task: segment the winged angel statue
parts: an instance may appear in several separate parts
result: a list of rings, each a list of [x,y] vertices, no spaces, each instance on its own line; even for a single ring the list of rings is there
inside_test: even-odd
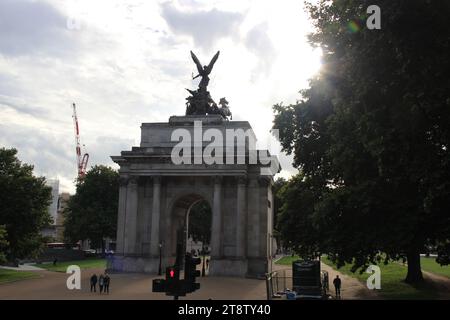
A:
[[[203,90],[206,91],[206,89],[209,83],[209,77],[208,77],[211,72],[213,67],[219,56],[220,52],[220,51],[217,52],[212,59],[208,66],[202,66],[199,60],[193,52],[191,50],[191,56],[197,67],[198,72],[197,76],[193,77],[193,79],[197,79],[200,75],[202,78],[199,84],[199,90]]]
[[[196,91],[185,89],[192,95],[186,98],[187,102],[186,116],[193,114],[197,115],[216,114],[220,114],[223,118],[228,119],[229,115],[231,118],[231,113],[228,107],[228,102],[222,103],[227,100],[225,98],[221,98],[220,109],[211,97],[209,92],[206,90],[209,83],[209,76],[215,63],[219,57],[220,51],[216,53],[209,64],[202,66],[199,60],[191,50],[191,56],[198,70],[198,74],[193,79],[200,77],[202,78]]]

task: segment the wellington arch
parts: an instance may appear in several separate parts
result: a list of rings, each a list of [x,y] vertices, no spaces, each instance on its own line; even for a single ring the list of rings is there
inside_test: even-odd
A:
[[[251,141],[257,140],[248,121],[230,121],[231,114],[225,97],[216,105],[207,89],[211,70],[219,55],[218,51],[208,66],[203,66],[193,52],[190,52],[202,79],[197,90],[190,90],[185,116],[172,116],[167,123],[142,123],[140,145],[122,153],[118,156],[112,156],[112,160],[119,165],[120,183],[116,248],[115,255],[108,268],[120,272],[158,272],[161,254],[162,268],[173,265],[176,258],[177,239],[181,239],[179,230],[186,230],[189,209],[199,201],[206,201],[211,208],[212,216],[209,275],[218,276],[263,277],[270,269],[272,256],[273,228],[273,197],[272,193],[273,177],[280,169],[277,158],[264,150],[257,150]],[[216,161],[203,161],[205,150],[211,150],[212,140],[215,144],[213,155]],[[185,161],[174,160],[174,152],[182,140],[183,147],[182,156]],[[181,139],[179,133],[187,135],[190,139]],[[230,132],[237,135],[226,140]],[[203,131],[198,133],[199,125]]]
[[[201,121],[204,129],[214,128],[223,132],[227,129],[252,129],[247,121],[229,121],[214,115],[171,117],[168,123],[143,123],[141,127],[141,142],[139,147],[133,147],[131,151],[122,151],[120,156],[112,156],[113,161],[119,165],[120,184],[116,251],[112,267],[114,271],[126,272],[140,272],[157,273],[159,266],[160,243],[163,268],[175,263],[176,239],[177,231],[185,226],[187,212],[197,201],[206,200],[212,209],[212,221],[210,275],[218,275],[259,277],[269,271],[272,254],[271,250],[272,237],[273,203],[272,186],[274,178],[270,175],[261,175],[262,164],[251,164],[247,161],[243,164],[173,164],[170,153],[177,142],[171,141],[172,132],[180,127],[189,131],[194,131],[194,121]],[[246,160],[250,157],[246,148]]]

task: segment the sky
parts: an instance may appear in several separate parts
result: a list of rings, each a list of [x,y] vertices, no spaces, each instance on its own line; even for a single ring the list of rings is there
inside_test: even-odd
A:
[[[176,1],[114,0],[0,0],[0,147],[17,148],[20,161],[34,165],[36,175],[60,179],[60,191],[75,192],[74,181],[77,175],[74,132],[71,103],[76,102],[82,143],[90,156],[88,168],[99,163],[118,168],[109,157],[139,145],[141,122],[166,122],[171,115],[184,115],[185,109],[186,88],[196,89],[199,80],[191,80],[197,69],[189,56],[192,49],[203,64],[207,64],[219,49],[221,54],[212,71],[208,88],[214,101],[226,96],[234,119],[249,121],[263,148],[269,144],[272,153],[278,154],[283,169],[279,176],[287,177],[295,172],[291,165],[292,157],[284,155],[269,137],[273,119],[272,106],[277,103],[289,104],[301,99],[299,91],[308,87],[308,79],[320,70],[321,49],[314,49],[307,43],[306,35],[313,30],[301,0],[180,0]]]

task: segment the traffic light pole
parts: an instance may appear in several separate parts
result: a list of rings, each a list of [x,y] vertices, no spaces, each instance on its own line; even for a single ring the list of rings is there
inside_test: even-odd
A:
[[[178,240],[176,254],[176,261],[174,266],[166,267],[166,272],[165,279],[154,279],[152,283],[152,292],[164,292],[169,296],[173,296],[173,300],[178,300],[180,296],[184,296],[188,293],[192,293],[200,288],[200,283],[196,283],[196,277],[200,277],[200,271],[196,270],[196,266],[201,263],[201,258],[193,258],[191,254],[183,254],[184,248],[182,242]],[[180,270],[184,269],[184,279],[180,279]],[[184,267],[182,264],[184,259]],[[182,239],[180,236],[178,239]]]
[[[206,258],[205,248],[203,244],[202,247],[203,260],[202,267],[202,272],[201,276],[204,277],[205,277],[205,256]]]

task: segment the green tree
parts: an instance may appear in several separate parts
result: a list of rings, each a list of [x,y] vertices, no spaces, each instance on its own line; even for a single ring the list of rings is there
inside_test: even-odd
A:
[[[64,226],[65,227],[64,236],[67,242],[71,243],[75,243],[81,240],[90,240],[92,245],[96,248],[102,248],[104,251],[104,238],[116,238],[117,218],[119,187],[119,176],[118,172],[109,167],[99,165],[92,168],[87,172],[85,177],[82,182],[77,182],[76,194],[71,197],[64,213],[65,217]]]
[[[275,181],[272,188],[273,198],[273,204],[274,212],[273,221],[274,231],[274,235],[277,241],[277,244],[280,245],[280,240],[281,240],[278,227],[277,228],[282,202],[282,200],[280,196],[280,191],[287,182],[284,178],[279,178],[275,180]]]
[[[7,238],[7,233],[6,228],[4,225],[0,225],[0,264],[2,264],[6,262],[7,261],[6,256],[7,249],[9,244],[6,238]]]
[[[51,188],[45,185],[45,178],[41,177],[35,177],[33,174],[33,166],[26,164],[22,164],[17,157],[17,149],[12,149],[0,148],[0,225],[5,225],[6,235],[6,240],[9,244],[6,250],[6,256],[7,260],[12,261],[37,255],[42,248],[44,241],[40,231],[51,223],[51,219],[48,209],[51,202]]]
[[[437,245],[442,258],[448,255],[450,192],[450,79],[446,70],[450,70],[450,30],[447,25],[450,8],[449,2],[413,1],[380,1],[376,3],[381,9],[381,30],[368,30],[365,24],[366,8],[373,3],[369,1],[333,0],[307,6],[316,31],[310,35],[310,43],[323,49],[323,70],[310,81],[310,88],[302,92],[302,100],[291,106],[275,105],[274,127],[280,129],[280,138],[284,150],[294,154],[294,165],[301,170],[303,177],[299,184],[314,182],[307,190],[300,188],[297,195],[299,199],[313,191],[314,195],[311,207],[295,214],[308,221],[322,237],[312,244],[299,235],[291,235],[298,245],[308,246],[311,251],[328,252],[338,264],[354,263],[354,270],[365,267],[370,263],[402,258],[408,260],[407,282],[414,283],[422,280],[419,255],[426,245]],[[289,207],[293,208],[294,202],[286,205],[286,216]],[[300,201],[287,196],[286,201]],[[441,262],[446,263],[449,259],[441,258]]]
[[[209,245],[211,237],[212,215],[211,208],[206,201],[201,201],[192,207],[189,214],[189,225],[188,230],[189,236],[195,241],[201,241],[205,245]]]
[[[321,230],[316,227],[313,222],[314,206],[320,196],[320,189],[313,185],[313,179],[298,174],[290,179],[278,192],[278,196],[282,204],[279,210],[279,215],[276,227],[279,232],[280,239],[284,242],[285,247],[292,249],[299,255],[304,258],[312,258],[316,257],[320,254]]]

